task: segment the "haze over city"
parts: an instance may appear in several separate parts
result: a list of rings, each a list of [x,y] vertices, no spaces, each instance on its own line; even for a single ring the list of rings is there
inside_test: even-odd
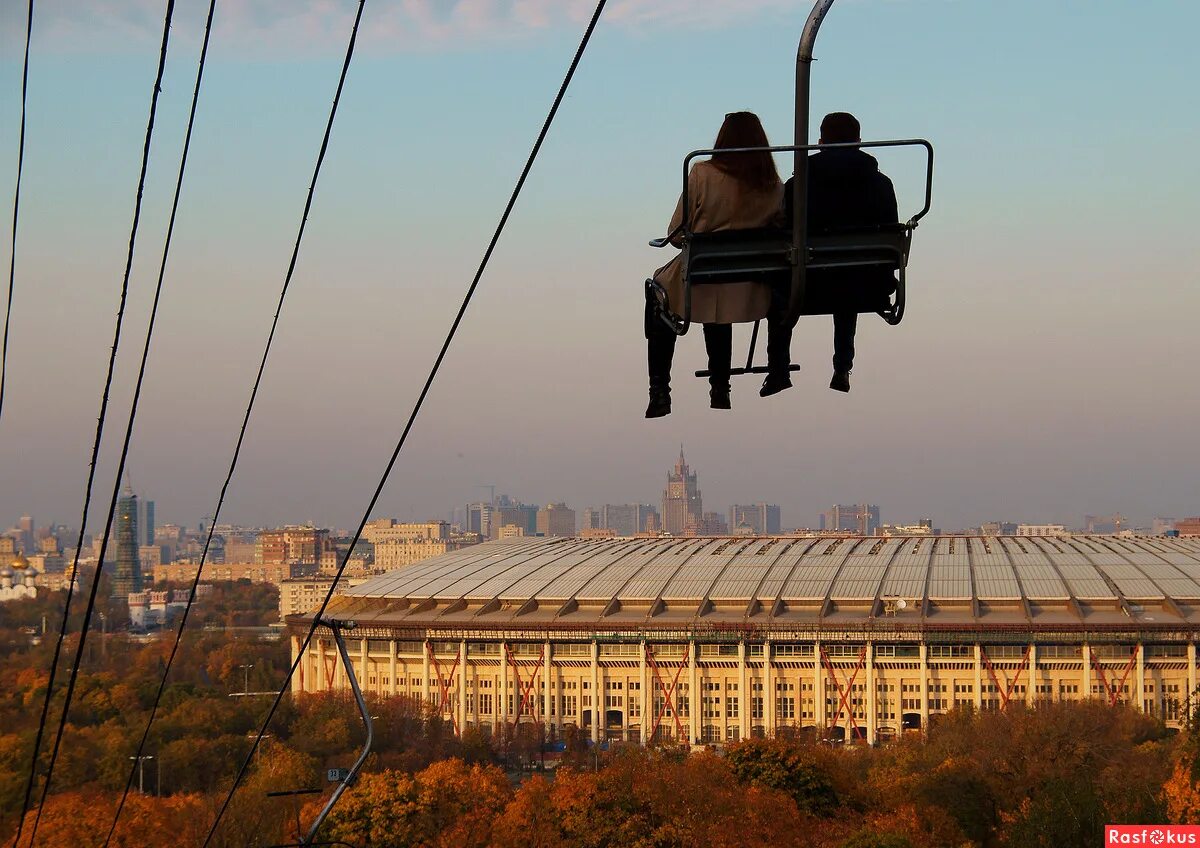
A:
[[[806,10],[782,3],[618,4],[601,26],[377,513],[411,520],[444,515],[491,483],[529,502],[585,505],[655,499],[681,440],[712,504],[778,502],[789,525],[810,524],[830,503],[872,501],[898,522],[931,515],[947,528],[993,520],[1079,522],[1084,514],[1195,515],[1200,498],[1197,285],[1198,166],[1182,144],[1200,129],[1184,86],[1200,72],[1189,34],[1200,21],[1193,3],[1141,3],[1132,34],[1128,3],[1091,3],[1085,17],[1067,5],[911,3],[847,3],[821,32],[812,110],[853,109],[869,137],[927,136],[938,148],[933,211],[918,230],[911,265],[909,315],[898,329],[864,318],[851,395],[827,391],[831,333],[826,319],[804,319],[794,347],[797,390],[761,401],[750,382],[735,383],[732,412],[708,411],[704,384],[685,375],[703,359],[698,339],[685,338],[677,366],[675,415],[646,422],[640,280],[662,260],[644,241],[664,232],[685,151],[710,144],[724,110],[755,109],[776,143],[790,136],[794,40]],[[540,123],[588,10],[578,4],[369,4],[299,265],[225,515],[237,523],[351,525],[358,519]],[[128,470],[137,489],[155,494],[165,519],[192,524],[211,511],[279,289],[354,4],[270,4],[220,7],[157,333]],[[0,516],[77,523],[132,203],[161,11],[151,2],[88,2],[41,9],[33,40],[26,156],[5,412],[0,427]],[[169,202],[202,22],[202,3],[180,3],[158,122],[109,436],[123,423]],[[7,3],[0,19],[0,113],[19,108],[23,10]],[[919,161],[899,155],[880,159],[897,182],[902,212],[916,208]],[[16,128],[6,121],[0,161],[15,162]],[[111,478],[115,440],[105,451],[98,481]],[[729,55],[713,78],[690,71]]]

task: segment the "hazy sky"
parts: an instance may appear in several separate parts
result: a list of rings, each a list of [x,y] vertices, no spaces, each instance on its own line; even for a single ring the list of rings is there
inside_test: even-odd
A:
[[[944,528],[993,519],[1080,522],[1083,514],[1119,511],[1137,517],[1200,514],[1200,238],[1196,33],[1200,8],[1193,0],[958,0],[838,0],[821,31],[813,80],[813,112],[853,110],[870,138],[927,136],[938,150],[934,208],[918,231],[909,270],[909,314],[899,328],[863,317],[851,395],[829,392],[830,320],[805,319],[792,352],[803,368],[792,391],[761,401],[753,377],[735,381],[732,412],[709,411],[706,384],[687,375],[704,359],[699,332],[680,341],[672,416],[647,422],[641,284],[665,257],[645,243],[662,232],[677,199],[683,154],[710,145],[725,111],[755,109],[776,143],[790,142],[795,45],[810,4],[743,0],[612,0],[476,298],[389,485],[379,514],[422,519],[481,496],[484,483],[531,502],[655,502],[682,441],[711,510],[762,499],[783,505],[785,525],[810,524],[828,503],[871,500],[890,522],[930,515]],[[360,516],[535,136],[593,5],[572,0],[367,0],[359,52],[351,69],[300,260],[224,518],[250,524],[308,520],[345,527]],[[156,336],[129,465],[136,489],[157,501],[159,520],[193,523],[212,510],[279,292],[354,11],[354,0],[221,0]],[[147,0],[38,0],[6,404],[0,427],[0,527],[31,511],[39,522],[77,522],[116,306],[164,4]],[[121,361],[95,506],[105,506],[159,259],[207,2],[179,0],[154,145]],[[3,0],[0,24],[0,267],[7,268],[25,0]],[[902,213],[918,208],[919,156],[880,156],[899,187]]]

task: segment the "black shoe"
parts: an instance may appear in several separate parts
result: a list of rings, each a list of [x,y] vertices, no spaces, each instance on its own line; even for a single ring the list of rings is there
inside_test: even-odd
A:
[[[651,390],[649,402],[645,414],[645,418],[654,418],[663,417],[670,414],[671,410],[671,399],[669,391]]]
[[[779,375],[768,375],[764,381],[759,391],[760,397],[767,397],[793,387],[789,374]]]
[[[731,409],[730,385],[726,384],[723,386],[714,386],[710,388],[710,408],[717,409]]]
[[[829,387],[834,390],[847,393],[850,391],[850,371],[835,371],[831,380]]]

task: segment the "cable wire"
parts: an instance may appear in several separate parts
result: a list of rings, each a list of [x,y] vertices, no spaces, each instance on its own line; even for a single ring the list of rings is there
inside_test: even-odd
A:
[[[328,148],[333,124],[355,46],[365,0],[360,0],[345,59],[315,167],[296,240],[293,249],[274,317],[239,433],[228,472],[221,489],[216,508],[214,512],[204,546],[200,563],[190,589],[188,601],[181,615],[180,623],[172,649],[162,675],[148,721],[138,747],[138,756],[142,753],[164,692],[167,679],[180,645],[190,610],[194,602],[203,567],[206,561],[222,506],[238,461],[250,418],[261,383],[286,296],[297,264],[298,255],[312,203],[318,177]],[[210,5],[198,72],[179,175],[167,238],[167,248],[165,248],[155,298],[155,306],[151,316],[151,331],[162,283],[170,240],[173,227],[192,129],[201,82],[216,0],[210,0]],[[132,769],[129,778],[104,845],[108,845],[113,837],[132,783],[134,773]],[[121,467],[118,471],[112,507],[115,508],[116,498],[119,491],[119,483],[132,430],[133,420],[133,411],[127,429],[125,448],[121,460]],[[134,411],[136,406],[149,348],[150,339],[149,332],[142,362],[142,372],[139,372],[138,388],[134,396]],[[73,686],[83,646],[82,639],[72,671],[71,686]],[[95,599],[98,576],[97,571],[97,581],[93,581],[91,603]],[[61,738],[63,726],[60,722],[59,736],[55,746],[55,755],[57,755],[58,743]],[[107,544],[108,534],[107,529],[102,546]],[[72,689],[68,688],[68,706]],[[47,774],[46,787],[49,785],[50,773]],[[111,526],[112,508],[110,508],[109,524]],[[66,708],[64,705],[63,721],[65,724]],[[88,619],[85,619],[84,632],[86,633]],[[39,729],[38,747],[40,747],[41,732]],[[89,620],[92,607],[90,602],[88,612]],[[165,59],[166,42],[164,37],[164,50],[163,55]],[[161,81],[162,68],[160,64],[159,79]],[[31,773],[30,790],[34,779]],[[34,835],[36,832],[37,820],[35,820]],[[57,664],[57,648],[54,662]],[[152,109],[151,126],[153,122],[153,107]],[[62,637],[60,636],[59,644],[61,648]],[[45,801],[45,788],[42,797]],[[45,717],[43,713],[43,727],[45,722]],[[52,769],[54,757],[50,763]],[[89,477],[89,494],[91,481]],[[139,199],[142,194],[139,188]],[[168,7],[173,6],[173,0]]]
[[[117,480],[119,481],[128,450],[155,323],[184,177],[213,22],[216,0],[210,0],[198,65],[197,73],[163,252],[141,361]],[[153,704],[149,718],[135,754],[128,778],[104,844],[106,848],[112,840],[137,772],[149,733],[166,685],[166,671],[164,671]],[[185,617],[182,622],[167,665],[168,670],[180,643]]]
[[[7,354],[14,288],[20,190],[23,162],[26,121],[26,106],[30,48],[34,7],[34,0],[29,0],[26,37],[21,94],[21,110],[19,136],[17,173],[13,204],[12,239],[8,291],[3,334],[0,343],[0,417],[2,417],[7,365],[8,358]]]
[[[247,771],[273,717],[277,710],[329,604],[356,545],[376,505],[452,343],[530,172],[598,22],[607,0],[599,0],[541,129],[470,285],[467,291],[384,471],[335,574],[334,579],[319,608],[313,615],[312,622],[283,683],[203,843],[204,848],[209,846],[228,807]]]
[[[113,344],[110,355],[87,482],[81,523],[63,615],[62,625],[56,645],[30,768],[30,772],[14,845],[18,845],[33,785],[59,658],[67,629],[72,597],[86,525],[117,355],[119,347],[138,230],[155,117],[167,57],[174,0],[167,0],[162,42],[145,137],[129,243],[121,290]],[[87,607],[66,691],[66,695],[29,842],[33,845],[60,748],[90,622],[94,607],[120,481],[119,469],[114,487],[114,500],[109,510],[99,557],[93,578]],[[127,430],[125,450],[122,454],[122,466],[128,447],[129,435]],[[132,428],[133,415],[131,410],[130,424]]]

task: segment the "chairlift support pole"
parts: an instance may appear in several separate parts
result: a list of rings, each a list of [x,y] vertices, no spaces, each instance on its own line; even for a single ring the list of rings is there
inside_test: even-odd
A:
[[[344,780],[339,783],[326,804],[317,817],[301,844],[305,846],[330,843],[317,843],[313,841],[328,815],[346,789],[354,783],[371,750],[373,739],[373,723],[358,681],[354,667],[341,632],[342,628],[351,629],[356,625],[352,622],[343,622],[333,619],[321,619],[321,623],[331,630],[345,669],[348,680],[362,717],[366,732],[366,737],[363,748],[358,758],[349,770]]]
[[[789,320],[794,323],[798,319],[806,288],[808,171],[807,167],[808,151],[803,149],[809,142],[810,80],[814,45],[820,27],[834,0],[816,0],[802,33],[797,52],[794,141],[795,146],[792,197],[793,222],[792,227],[792,273],[789,306]]]

